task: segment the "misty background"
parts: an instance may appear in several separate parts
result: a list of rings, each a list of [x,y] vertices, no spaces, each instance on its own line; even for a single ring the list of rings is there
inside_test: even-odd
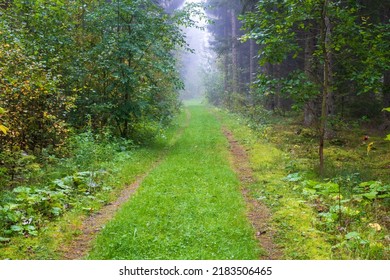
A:
[[[211,55],[211,51],[209,47],[209,40],[210,34],[207,29],[207,24],[205,20],[196,16],[191,19],[197,22],[197,27],[193,27],[184,29],[187,39],[188,47],[193,50],[193,52],[183,51],[179,54],[181,64],[179,65],[181,74],[185,87],[181,94],[181,98],[185,100],[192,99],[197,99],[202,97],[204,92],[204,85],[202,78],[205,73],[206,66],[209,62]],[[181,0],[181,5],[177,8],[179,9],[190,3],[203,3],[203,0]]]

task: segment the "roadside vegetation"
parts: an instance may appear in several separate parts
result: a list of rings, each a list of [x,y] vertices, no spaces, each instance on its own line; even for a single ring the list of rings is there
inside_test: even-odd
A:
[[[209,102],[220,109],[229,111],[231,115],[223,115],[226,123],[249,151],[253,168],[258,179],[258,187],[253,190],[254,197],[264,201],[273,211],[277,242],[285,251],[285,258],[293,259],[389,259],[389,251],[390,141],[390,107],[389,4],[382,1],[345,1],[319,0],[315,1],[279,0],[262,1],[250,0],[232,2],[208,0],[209,7],[208,12],[215,20],[215,24],[208,27],[214,39],[212,45],[215,55],[204,74],[206,96]]]
[[[187,7],[177,12],[163,10],[162,4],[146,0],[124,1],[28,1],[0,1],[0,248],[0,256],[6,258],[51,258],[50,254],[39,254],[39,246],[52,246],[38,240],[48,230],[48,236],[52,236],[51,223],[73,213],[75,216],[92,212],[109,201],[112,194],[146,170],[160,155],[167,129],[180,110],[179,90],[182,86],[174,52],[187,49],[182,27],[193,25],[190,16],[194,11]]]
[[[338,143],[330,141],[326,153],[326,159],[329,164],[324,177],[320,176],[317,169],[316,130],[301,127],[296,121],[296,117],[279,117],[264,111],[262,122],[255,122],[242,115],[229,113],[223,110],[216,110],[223,124],[233,131],[237,140],[247,148],[257,182],[251,190],[253,197],[262,201],[271,209],[273,229],[276,233],[275,242],[281,247],[286,259],[389,259],[389,222],[388,218],[390,189],[389,181],[390,143],[384,140],[383,135],[371,136],[371,141],[375,141],[375,149],[361,138],[366,133],[359,129],[343,129]]]
[[[81,221],[115,199],[122,188],[132,183],[136,178],[150,168],[162,155],[163,142],[144,148],[131,146],[126,148],[122,143],[96,143],[89,138],[83,141],[81,146],[76,149],[77,156],[64,159],[32,175],[36,179],[28,185],[17,187],[11,190],[2,192],[0,214],[1,220],[0,259],[61,259],[61,247],[72,241],[80,232]]]

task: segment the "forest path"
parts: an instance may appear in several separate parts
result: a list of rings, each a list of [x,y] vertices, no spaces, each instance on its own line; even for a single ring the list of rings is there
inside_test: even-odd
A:
[[[64,245],[60,248],[62,259],[72,260],[73,259],[82,259],[91,248],[91,243],[102,229],[106,223],[110,221],[121,206],[131,198],[143,181],[150,173],[153,170],[163,161],[170,149],[162,151],[160,156],[145,173],[139,175],[134,182],[123,189],[116,200],[103,207],[97,212],[88,217],[83,220],[79,229],[81,233],[68,244]],[[191,117],[189,110],[185,110],[185,118],[184,122],[169,142],[170,147],[174,145],[177,140],[181,137],[184,131],[189,124]]]
[[[254,222],[257,218],[266,220],[267,212],[251,200],[245,190],[241,192],[242,183],[239,179],[245,172],[236,174],[233,170],[228,140],[223,133],[221,125],[213,114],[204,105],[188,106],[187,116],[191,115],[173,139],[166,152],[166,156],[135,184],[138,188],[128,201],[124,203],[114,216],[104,227],[93,242],[92,249],[86,257],[90,259],[256,259],[264,255],[273,259],[272,246],[263,241],[260,242],[267,252],[260,248],[256,236],[265,236],[264,223],[260,223],[260,231]]]
[[[131,184],[123,189],[116,200],[103,207],[97,212],[83,220],[79,230],[81,233],[74,238],[71,243],[64,246],[59,250],[62,252],[62,259],[71,260],[83,258],[91,247],[91,242],[101,230],[107,222],[111,220],[120,207],[127,201],[128,201],[149,173],[161,163],[162,159],[157,160],[149,170],[143,174],[138,176],[136,180]]]
[[[249,186],[256,182],[249,160],[248,156],[245,150],[234,137],[233,133],[225,127],[223,127],[223,132],[228,140],[232,157],[232,165],[240,180],[241,184],[241,191],[246,202],[247,206],[247,215],[252,225],[256,232],[256,237],[258,240],[260,245],[265,252],[262,257],[263,258],[274,260],[283,258],[281,252],[273,242],[273,233],[269,225],[271,214],[270,210],[262,203],[258,200],[252,197],[250,193]]]

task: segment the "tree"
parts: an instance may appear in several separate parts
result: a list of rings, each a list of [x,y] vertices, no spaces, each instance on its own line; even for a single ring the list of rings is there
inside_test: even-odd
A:
[[[3,150],[15,147],[34,152],[39,151],[43,148],[49,146],[54,147],[60,145],[66,139],[67,129],[64,120],[64,115],[68,112],[72,105],[72,100],[64,96],[59,86],[62,81],[61,76],[49,69],[43,60],[36,56],[30,54],[30,49],[24,44],[25,38],[22,32],[12,25],[9,20],[14,24],[13,17],[3,17],[0,23],[1,27],[0,41],[3,43],[0,46],[0,106],[7,109],[4,122],[11,130],[6,136],[0,139],[0,145]]]
[[[125,138],[135,138],[143,128],[157,131],[172,118],[178,107],[178,95],[177,90],[182,87],[172,52],[179,47],[186,47],[184,36],[179,26],[186,23],[189,17],[188,12],[170,15],[166,13],[157,5],[145,0],[130,1],[122,0],[101,5],[86,17],[86,31],[92,39],[89,43],[90,47],[84,53],[83,69],[79,87],[84,89],[84,93],[79,99],[77,105],[85,110],[75,110],[75,119],[81,120],[89,115],[95,120],[94,126],[100,129],[107,125],[113,127],[115,133]]]
[[[319,115],[319,147],[320,169],[322,174],[324,167],[323,149],[325,138],[333,137],[334,133],[333,123],[337,115],[335,99],[344,97],[342,84],[348,84],[351,89],[351,83],[363,93],[384,92],[381,80],[385,81],[389,58],[387,54],[389,49],[388,30],[388,25],[367,23],[364,17],[358,17],[364,9],[354,1],[341,2],[328,0],[308,1],[291,0],[287,1],[272,0],[274,1],[257,1],[256,11],[248,12],[242,18],[244,27],[247,31],[242,40],[254,39],[261,49],[259,53],[261,67],[265,69],[255,84],[259,86],[260,94],[267,95],[271,94],[277,97],[276,102],[280,100],[281,93],[293,99],[296,107],[305,108],[305,122],[308,126]],[[322,91],[320,106],[315,104]],[[290,69],[284,74],[281,68]],[[353,92],[355,100],[360,96]],[[296,64],[292,64],[292,59],[298,60]]]
[[[107,1],[85,0],[65,1],[61,0],[48,2],[44,0],[32,1],[17,0],[2,2],[2,30],[7,30],[0,35],[5,43],[2,61],[4,79],[2,85],[4,92],[0,102],[10,112],[6,117],[15,122],[19,115],[21,123],[16,126],[25,131],[19,134],[24,135],[29,131],[37,131],[33,125],[40,122],[27,123],[35,118],[39,120],[48,119],[66,122],[79,129],[83,128],[89,119],[93,120],[92,125],[96,132],[108,128],[117,136],[141,140],[159,132],[171,119],[179,107],[178,90],[182,87],[173,52],[179,48],[187,48],[181,27],[195,24],[190,15],[195,12],[188,7],[174,13],[171,8],[181,5],[183,1],[120,0]],[[29,148],[46,146],[51,138],[39,132]],[[23,94],[8,97],[18,87]],[[25,110],[31,117],[23,119]],[[148,135],[138,137],[146,130]],[[48,125],[55,127],[52,122],[46,121]],[[33,88],[22,84],[34,84]],[[46,94],[42,99],[34,97],[43,96],[42,92]],[[162,6],[169,10],[169,14],[165,12]],[[35,86],[35,82],[45,86]],[[55,111],[46,110],[48,106]],[[24,106],[32,107],[27,111]],[[21,139],[23,147],[26,141]]]

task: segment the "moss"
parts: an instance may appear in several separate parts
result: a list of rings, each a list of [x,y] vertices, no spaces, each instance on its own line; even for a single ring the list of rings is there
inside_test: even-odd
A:
[[[352,129],[346,127],[338,131],[336,139],[325,141],[325,168],[324,177],[320,177],[318,173],[318,149],[317,130],[309,128],[302,128],[292,119],[273,121],[268,121],[269,125],[256,131],[247,126],[245,120],[241,117],[219,111],[222,123],[234,132],[235,138],[247,147],[252,165],[258,182],[251,190],[254,198],[260,199],[268,205],[273,213],[273,227],[277,233],[276,242],[284,248],[284,258],[289,259],[389,259],[388,222],[388,199],[375,202],[366,201],[358,202],[348,198],[353,194],[353,187],[364,181],[382,181],[385,185],[390,179],[390,142],[384,141],[383,137],[372,132],[368,141],[364,142],[362,136],[367,134],[356,128]],[[351,220],[348,216],[344,217],[342,226],[338,228],[337,222],[330,224],[325,224],[318,214],[322,211],[329,211],[330,207],[335,205],[335,200],[320,199],[313,201],[302,193],[300,182],[288,182],[283,178],[292,173],[298,173],[305,180],[313,180],[319,182],[335,180],[341,185],[346,207],[360,215]],[[378,223],[383,227],[381,232],[373,232],[368,227],[368,223]],[[349,232],[358,232],[359,240],[345,238]],[[367,152],[367,144],[374,142],[373,149]]]

